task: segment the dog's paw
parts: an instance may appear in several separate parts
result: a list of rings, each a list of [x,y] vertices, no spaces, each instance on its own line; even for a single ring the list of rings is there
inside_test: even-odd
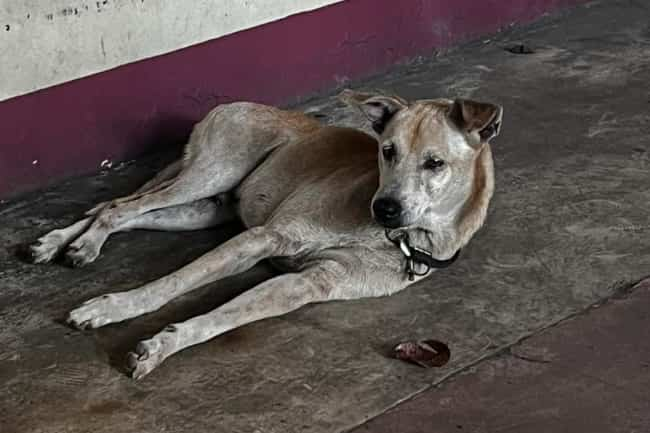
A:
[[[128,309],[124,302],[121,302],[121,298],[120,294],[109,294],[91,299],[85,302],[80,306],[70,312],[66,320],[68,324],[82,330],[101,327],[111,323],[119,322],[129,318]]]
[[[88,242],[78,242],[76,241],[70,244],[65,254],[65,263],[71,267],[82,267],[96,260],[99,255],[99,248],[95,247],[94,243]]]
[[[35,264],[42,264],[51,262],[55,258],[65,245],[60,237],[55,235],[50,234],[42,237],[28,246],[24,255],[26,260]]]
[[[167,358],[171,354],[166,340],[162,335],[171,331],[174,327],[172,326],[148,340],[140,341],[133,352],[128,353],[126,363],[132,378],[138,380],[142,378],[151,372]]]

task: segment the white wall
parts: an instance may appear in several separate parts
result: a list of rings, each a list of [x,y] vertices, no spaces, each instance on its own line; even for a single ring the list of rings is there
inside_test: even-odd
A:
[[[191,45],[276,20],[297,13],[336,3],[343,0],[84,0],[0,0],[0,101],[46,87],[75,79],[128,63],[179,49]]]

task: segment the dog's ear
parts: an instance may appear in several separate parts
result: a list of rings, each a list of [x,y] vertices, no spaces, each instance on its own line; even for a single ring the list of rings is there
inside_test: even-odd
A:
[[[361,110],[371,123],[374,130],[379,134],[383,132],[386,126],[393,116],[400,110],[406,107],[409,104],[404,100],[398,97],[394,96],[374,95],[366,93],[361,93],[346,89],[337,96],[342,101]]]
[[[448,116],[451,121],[457,128],[466,133],[477,137],[480,143],[487,142],[499,134],[502,122],[503,111],[502,107],[497,105],[461,99],[456,99],[449,109]]]

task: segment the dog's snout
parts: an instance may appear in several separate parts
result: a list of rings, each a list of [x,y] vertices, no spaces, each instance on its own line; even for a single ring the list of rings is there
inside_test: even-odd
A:
[[[402,212],[402,207],[398,200],[391,198],[381,198],[374,201],[373,206],[373,211],[376,221],[387,227],[395,227],[399,226],[399,223]]]

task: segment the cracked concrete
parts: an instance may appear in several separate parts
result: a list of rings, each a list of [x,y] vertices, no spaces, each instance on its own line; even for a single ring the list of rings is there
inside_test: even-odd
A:
[[[613,294],[622,282],[636,281],[650,273],[650,143],[650,92],[650,6],[632,1],[594,2],[523,28],[513,28],[438,56],[401,66],[354,85],[366,88],[383,88],[409,98],[467,96],[501,103],[505,108],[504,130],[493,146],[498,185],[486,225],[452,267],[391,298],[325,304],[306,307],[287,316],[250,325],[178,354],[142,382],[134,382],[119,371],[123,355],[134,343],[168,324],[211,309],[273,272],[264,265],[247,274],[222,281],[174,302],[157,313],[86,334],[71,330],[59,322],[64,313],[84,300],[102,293],[127,289],[172,271],[237,232],[237,226],[184,234],[137,232],[113,236],[97,263],[81,270],[24,264],[15,258],[15,247],[61,225],[70,223],[96,202],[131,191],[161,165],[158,159],[144,161],[104,175],[71,180],[52,188],[0,205],[0,409],[0,431],[5,432],[271,432],[335,432],[347,430],[474,363]],[[442,369],[424,370],[386,357],[389,347],[402,339],[436,338],[450,344],[452,361]],[[332,99],[322,98],[309,103],[329,122],[339,122],[344,112]],[[503,49],[521,41],[534,48],[534,55],[513,54]]]

